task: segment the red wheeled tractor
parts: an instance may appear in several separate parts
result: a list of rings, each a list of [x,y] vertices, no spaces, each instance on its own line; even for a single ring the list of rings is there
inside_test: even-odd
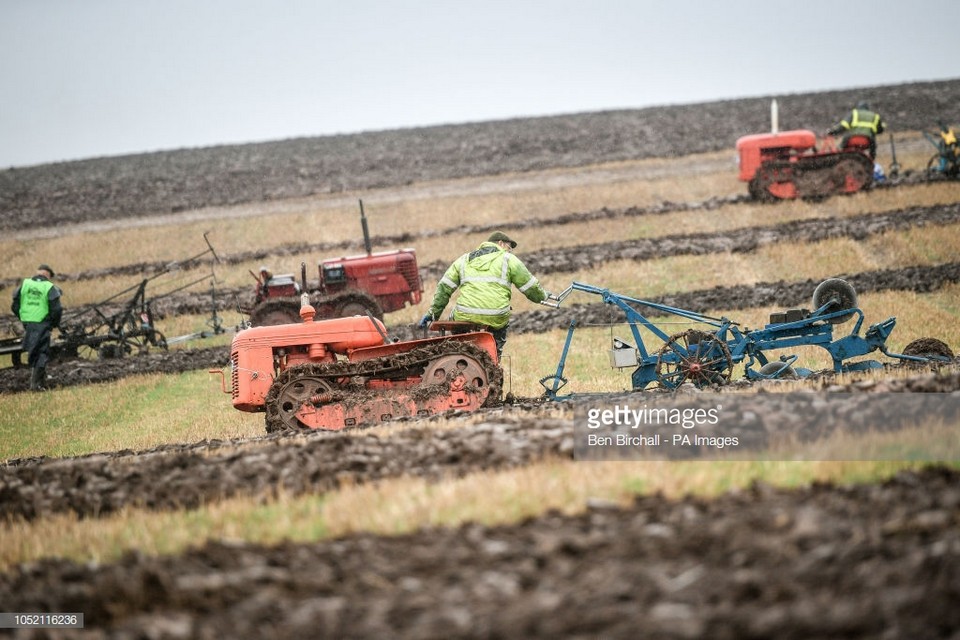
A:
[[[371,315],[382,320],[384,314],[400,310],[406,305],[415,305],[421,302],[423,287],[419,272],[415,250],[411,248],[373,253],[366,221],[361,202],[361,220],[366,254],[324,259],[318,265],[319,285],[309,292],[312,304],[319,318],[334,318],[358,315]],[[249,312],[251,326],[265,326],[300,322],[300,293],[307,290],[305,267],[301,266],[301,286],[292,274],[275,275],[265,279],[253,274],[257,280],[255,305]]]

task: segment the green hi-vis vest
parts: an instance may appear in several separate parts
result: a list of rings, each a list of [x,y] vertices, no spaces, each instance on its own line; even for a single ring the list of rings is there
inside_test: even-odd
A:
[[[47,318],[49,311],[49,302],[48,297],[50,290],[54,287],[53,283],[47,280],[41,280],[25,279],[20,290],[20,300],[19,317],[22,322],[41,322]]]
[[[851,119],[847,127],[852,130],[858,130],[871,133],[877,135],[881,119],[879,114],[863,109],[853,109]]]

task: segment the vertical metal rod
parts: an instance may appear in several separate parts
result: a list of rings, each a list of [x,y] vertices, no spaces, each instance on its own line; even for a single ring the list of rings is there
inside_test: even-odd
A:
[[[363,207],[362,199],[358,199],[359,203],[361,216],[361,222],[365,248],[367,255],[372,255],[372,249],[367,220],[365,214]]]

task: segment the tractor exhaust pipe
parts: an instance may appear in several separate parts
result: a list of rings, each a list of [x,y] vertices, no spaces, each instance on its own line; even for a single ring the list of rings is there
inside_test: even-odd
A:
[[[361,222],[365,249],[368,256],[372,254],[372,249],[367,220],[364,212],[362,199],[358,199],[361,216]]]
[[[771,102],[770,112],[771,110],[771,132],[775,134],[780,132],[779,131],[778,104],[776,99],[773,99]]]

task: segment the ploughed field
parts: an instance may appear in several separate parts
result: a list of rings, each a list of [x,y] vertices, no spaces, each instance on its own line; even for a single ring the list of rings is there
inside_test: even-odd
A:
[[[902,473],[882,483],[848,487],[823,484],[792,490],[759,485],[708,499],[642,495],[626,507],[595,500],[573,515],[551,512],[510,525],[430,528],[398,536],[358,534],[327,541],[266,546],[228,541],[207,543],[177,555],[156,557],[134,552],[104,565],[52,559],[0,572],[0,600],[5,611],[83,611],[87,628],[55,637],[586,637],[749,638],[956,637],[960,622],[960,471],[937,466]],[[767,100],[753,99],[710,104],[408,130],[93,160],[0,172],[0,225],[5,231],[68,234],[72,224],[111,224],[215,206],[227,218],[233,205],[368,188],[388,189],[417,182],[649,158],[675,158],[666,171],[689,174],[688,154],[731,149],[736,136],[767,129]],[[435,419],[406,420],[396,432],[281,434],[229,441],[211,440],[63,459],[13,459],[0,466],[0,518],[31,523],[67,514],[95,520],[131,508],[185,511],[232,497],[317,494],[408,476],[436,483],[573,457],[572,410],[557,411],[539,398],[522,398],[466,417],[456,429],[432,429]],[[841,218],[819,218],[711,234],[685,228],[655,239],[600,237],[520,253],[533,272],[563,282],[563,275],[616,261],[643,261],[683,255],[703,257],[787,243],[839,238],[860,239],[960,223],[960,185],[955,203],[929,206],[909,203],[916,181],[910,177],[876,189],[902,189],[905,205],[889,212]],[[959,393],[960,363],[939,367],[892,365],[869,383],[836,383],[826,371],[808,380],[807,388],[851,395],[842,415],[846,427],[875,422],[875,393]],[[174,373],[225,365],[227,347],[200,347],[123,359],[54,363],[50,372],[61,386],[106,382],[143,372]],[[408,231],[402,242],[442,236],[459,247],[459,236],[499,228],[531,233],[543,225],[564,225],[748,204],[742,195],[718,194],[717,199],[662,203],[656,207],[609,207],[551,217]],[[783,275],[782,280],[667,293],[654,300],[694,310],[803,306],[818,282]],[[928,129],[939,119],[958,119],[960,81],[878,88],[870,92],[886,118],[902,129]],[[960,282],[960,261],[842,275],[860,294],[888,291],[934,292]],[[738,383],[718,391],[749,397],[757,421],[743,427],[745,437],[812,428],[773,392],[773,385]],[[781,97],[781,111],[793,118],[787,127],[821,130],[851,107],[862,91]],[[602,304],[518,312],[511,326],[515,335],[566,328],[574,317],[584,324],[616,322],[621,317]],[[209,296],[186,291],[165,299],[158,311],[168,317],[207,312]],[[349,247],[322,243],[274,248],[267,256],[223,255],[226,264]],[[144,274],[157,265],[133,264],[64,275],[68,283],[125,273]],[[26,390],[26,370],[0,370],[0,394]],[[424,282],[436,281],[446,263],[420,264]],[[395,325],[392,335],[413,338],[410,325]]]

